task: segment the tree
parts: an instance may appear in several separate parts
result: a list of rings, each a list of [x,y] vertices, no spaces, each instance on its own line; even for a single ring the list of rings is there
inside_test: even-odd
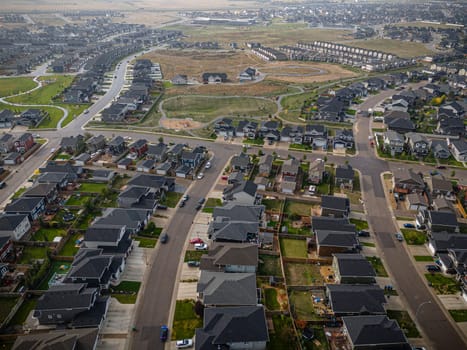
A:
[[[159,144],[160,143],[164,143],[164,139],[161,135],[158,139]]]
[[[203,318],[204,314],[204,306],[201,301],[200,302],[199,300],[195,302],[194,309],[195,314],[202,318]]]

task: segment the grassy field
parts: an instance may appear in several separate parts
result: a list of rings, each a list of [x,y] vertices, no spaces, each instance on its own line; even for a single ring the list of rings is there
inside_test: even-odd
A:
[[[157,239],[152,238],[140,237],[136,237],[135,240],[139,242],[139,247],[144,248],[154,248],[157,243]]]
[[[282,276],[282,272],[281,269],[279,256],[265,255],[260,255],[259,257],[260,263],[259,261],[258,274],[260,276]]]
[[[177,300],[173,324],[173,327],[171,336],[172,340],[192,338],[194,335],[196,328],[201,328],[203,324],[202,318],[196,315],[194,311],[194,307],[195,303],[194,300],[190,300]]]
[[[299,240],[283,238],[280,238],[280,244],[282,252],[282,255],[286,257],[307,258],[308,254],[307,252],[306,241],[304,240]]]
[[[266,208],[268,210],[280,210],[282,206],[282,201],[280,200],[268,199],[264,199],[263,198],[262,203]]]
[[[296,319],[303,320],[311,321],[317,318],[314,310],[313,303],[311,295],[311,292],[307,291],[300,291],[292,290],[289,295],[289,301],[295,317]]]
[[[31,78],[27,77],[15,77],[13,78],[0,78],[0,97],[4,97],[12,95],[30,90],[38,85]]]
[[[69,198],[65,203],[65,205],[72,206],[82,206],[88,201],[93,198],[92,196],[82,195],[76,194],[71,195]]]
[[[222,200],[218,198],[208,198],[206,202],[202,211],[208,213],[213,213],[214,208],[220,206],[222,206]]]
[[[367,259],[371,264],[375,270],[376,274],[376,276],[384,277],[388,277],[388,275],[380,258],[374,256],[372,257],[367,257]]]
[[[446,295],[458,293],[460,290],[460,285],[454,278],[446,277],[439,273],[426,273],[425,276],[428,281],[435,290],[437,294]]]
[[[219,98],[206,96],[179,96],[165,101],[163,107],[169,118],[191,118],[195,121],[205,123],[210,122],[217,117],[226,116],[266,116],[273,114],[277,111],[277,107],[273,101],[249,97],[223,97]]]
[[[367,230],[369,227],[367,222],[365,221],[351,218],[350,220],[349,218],[350,223],[354,224],[355,225],[357,230]]]
[[[32,237],[33,242],[34,241],[41,241],[52,242],[55,237],[59,236],[63,237],[66,233],[66,229],[56,228],[42,228],[37,231],[36,231]]]
[[[324,282],[319,270],[319,266],[312,264],[288,263],[284,263],[285,275],[288,285],[322,285]]]
[[[400,57],[405,58],[409,58],[418,56],[431,55],[433,54],[433,51],[429,50],[421,43],[386,39],[372,39],[368,40],[351,42],[345,43],[349,45],[362,48],[372,50],[377,50],[385,52],[392,53]]]
[[[268,310],[272,311],[273,310],[278,310],[280,309],[280,305],[277,299],[277,290],[274,288],[265,288],[264,291],[265,304]]]
[[[175,208],[177,204],[180,200],[183,195],[182,193],[174,192],[168,192],[165,194],[165,198],[162,200],[161,204],[165,205],[171,208]]]

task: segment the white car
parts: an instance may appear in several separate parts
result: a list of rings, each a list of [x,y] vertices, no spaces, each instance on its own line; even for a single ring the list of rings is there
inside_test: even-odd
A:
[[[200,173],[197,175],[197,179],[199,179],[199,180],[204,178],[204,173]]]
[[[194,244],[195,251],[196,250],[206,250],[208,247],[206,243],[198,243]]]
[[[176,345],[177,349],[189,348],[193,346],[193,340],[191,339],[184,339],[182,340],[178,340],[176,341]]]
[[[310,185],[308,189],[308,193],[312,195],[314,195],[316,192],[316,186],[314,185]]]
[[[206,169],[210,169],[211,167],[212,166],[210,161],[208,161],[205,166]]]

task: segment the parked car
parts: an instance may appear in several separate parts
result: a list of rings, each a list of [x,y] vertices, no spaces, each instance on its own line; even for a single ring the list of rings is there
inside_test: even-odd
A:
[[[205,202],[205,198],[200,198],[198,201],[198,203],[203,204]]]
[[[157,204],[157,209],[163,210],[167,210],[169,208],[165,205],[159,204]]]
[[[182,198],[182,201],[186,201],[190,198],[189,195],[185,194]]]
[[[200,172],[202,173],[200,173],[197,175],[197,179],[199,180],[204,178],[204,173]]]
[[[211,167],[212,166],[210,161],[208,161],[205,166],[205,169],[210,169]]]
[[[195,238],[194,238],[189,241],[191,245],[192,244],[196,244],[199,243],[203,244],[204,242],[201,238],[197,237]]]
[[[169,234],[165,233],[161,235],[160,238],[160,242],[163,244],[167,243],[168,239],[168,235]]]
[[[176,345],[177,349],[189,348],[193,346],[193,340],[191,339],[182,339],[184,340],[180,340],[176,341]]]
[[[432,170],[431,172],[430,170],[430,175],[434,176],[439,174],[440,173],[436,170]]]
[[[316,194],[316,186],[314,185],[310,185],[308,189],[308,193],[312,195]]]
[[[168,331],[169,331],[167,326],[166,325],[162,325],[160,329],[160,337],[161,341],[165,342],[168,338]]]
[[[206,250],[208,248],[207,244],[203,243],[198,243],[194,244],[194,246],[195,250]]]
[[[446,169],[446,166],[442,165],[438,165],[437,167],[436,165],[436,169]]]
[[[75,215],[72,213],[68,213],[70,212],[63,214],[63,219],[65,222],[69,222],[75,219]]]
[[[187,264],[189,267],[198,267],[200,266],[200,262],[198,261],[188,261]]]
[[[179,208],[181,208],[185,206],[186,203],[183,199],[179,204]]]
[[[432,264],[428,265],[426,265],[426,270],[429,272],[440,272],[441,270],[441,269],[438,265]]]
[[[407,228],[415,228],[415,225],[410,223],[406,223],[402,225],[404,226],[402,227]]]
[[[400,233],[396,233],[395,236],[398,241],[402,242],[404,239],[402,234]]]
[[[369,231],[361,230],[357,232],[357,235],[361,237],[370,237],[370,233]]]
[[[201,209],[202,208],[202,204],[200,203],[198,203],[195,208],[196,211],[197,209],[197,211]]]

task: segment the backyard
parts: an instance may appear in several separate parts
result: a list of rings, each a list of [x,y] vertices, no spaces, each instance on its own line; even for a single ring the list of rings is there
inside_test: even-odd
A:
[[[76,233],[71,236],[70,236],[68,240],[63,247],[59,254],[61,256],[74,256],[77,252],[79,249],[79,243],[82,238],[83,238],[83,234],[79,233]]]
[[[258,275],[261,276],[282,276],[282,273],[281,269],[279,256],[267,255],[259,255],[259,260]]]
[[[37,303],[37,297],[34,297],[30,296],[25,299],[13,317],[8,324],[10,326],[15,326],[13,325],[21,326],[26,320],[31,311],[34,309]]]
[[[317,320],[319,317],[316,315],[313,304],[312,296],[310,291],[301,291],[293,290],[289,292],[289,300],[291,308],[293,314],[295,319],[308,321]]]
[[[96,183],[84,182],[80,184],[78,192],[91,193],[101,193],[104,189],[108,187],[108,185],[104,183]]]
[[[294,331],[292,322],[291,318],[285,315],[272,315],[272,319],[273,329],[269,332],[270,341],[267,345],[267,350],[282,350],[286,349],[291,350],[295,350],[299,349],[299,347],[296,336]]]
[[[65,203],[65,205],[70,206],[84,206],[85,203],[91,199],[95,197],[92,196],[84,195],[82,195],[78,193],[76,194],[71,195]]]
[[[287,200],[285,205],[284,212],[290,216],[310,216],[311,214],[312,208],[317,207],[318,207],[318,204],[314,204],[309,202],[302,202]]]
[[[280,309],[280,305],[277,298],[278,297],[277,290],[274,288],[265,288],[264,290],[264,294],[265,304],[266,308],[271,311]]]
[[[37,241],[52,242],[55,237],[62,237],[66,235],[66,230],[61,228],[41,228],[33,234],[32,239],[33,241]]]
[[[306,244],[306,240],[291,239],[285,238],[280,238],[280,243],[282,254],[282,255],[286,257],[303,258],[307,258],[308,256],[307,248]]]
[[[48,247],[25,246],[22,253],[21,258],[19,262],[21,264],[31,264],[36,260],[40,259],[44,259],[47,257],[47,253]]]
[[[9,314],[11,310],[16,304],[18,301],[18,297],[1,297],[0,300],[0,323],[1,323],[6,319]]]
[[[71,266],[71,261],[66,261],[54,260],[56,261],[51,261],[51,265],[45,278],[43,279],[38,287],[39,290],[47,290],[49,287],[49,283],[54,274],[64,275],[68,272]]]
[[[196,315],[194,308],[195,308],[195,304],[194,300],[187,299],[185,300],[177,300],[176,305],[174,317],[172,333],[171,336],[173,340],[182,339],[193,338],[196,328],[200,328],[203,326],[203,322],[202,318]]]
[[[324,280],[320,273],[320,269],[318,265],[312,264],[290,263],[284,263],[285,275],[288,285],[324,285]]]

